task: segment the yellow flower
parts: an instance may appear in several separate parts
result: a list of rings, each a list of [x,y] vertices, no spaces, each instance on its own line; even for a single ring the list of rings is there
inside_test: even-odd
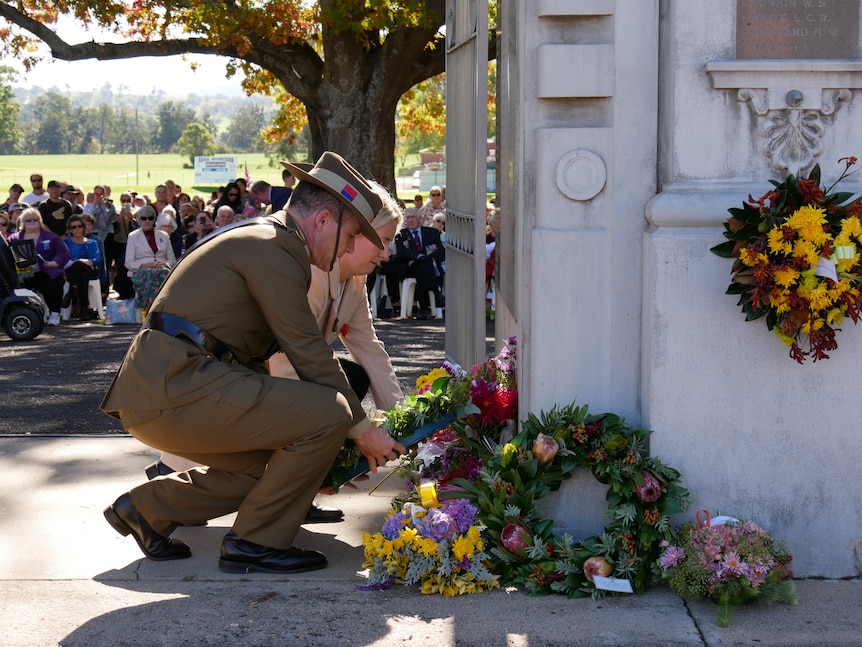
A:
[[[773,274],[776,284],[786,288],[792,286],[800,276],[800,272],[791,267],[782,268],[776,269]]]
[[[472,557],[472,543],[462,535],[454,540],[452,547],[453,554],[456,560],[460,562],[466,557]]]
[[[805,205],[792,214],[785,222],[785,226],[790,227],[798,232],[800,238],[815,245],[821,246],[830,240],[830,235],[823,230],[823,225],[826,224],[825,210],[821,208]]]
[[[427,384],[432,384],[439,378],[449,376],[448,372],[442,368],[436,368],[429,372],[428,374],[420,376],[416,381],[416,387],[420,389]]]
[[[775,335],[787,346],[790,347],[795,341],[793,337],[785,334],[782,332],[780,326],[776,325],[772,330]]]
[[[756,252],[754,248],[746,247],[740,251],[740,260],[747,266],[752,267],[760,263],[767,263],[768,260],[765,254]]]
[[[484,548],[484,544],[480,532],[476,526],[471,526],[468,530],[466,537],[471,541],[476,548],[477,551],[482,551]]]
[[[784,239],[784,232],[782,228],[776,227],[769,231],[768,236],[768,243],[770,251],[777,253],[788,255],[792,252],[792,243]]]
[[[829,296],[829,289],[826,281],[822,281],[812,290],[808,294],[808,298],[810,302],[809,307],[810,311],[815,312],[826,309],[830,306],[832,301]]]
[[[434,540],[425,537],[417,536],[413,542],[415,549],[423,555],[431,557],[437,554],[438,550],[437,544]]]
[[[818,264],[820,257],[820,250],[812,241],[800,240],[795,241],[793,248],[793,257],[803,259],[805,259],[808,265],[814,267]]]
[[[835,239],[835,245],[847,245],[852,244],[852,238],[859,238],[862,234],[862,224],[857,216],[853,216],[843,219],[842,224],[841,231]]]
[[[836,324],[840,325],[843,318],[844,313],[841,308],[832,308],[827,314],[826,320],[828,324]]]

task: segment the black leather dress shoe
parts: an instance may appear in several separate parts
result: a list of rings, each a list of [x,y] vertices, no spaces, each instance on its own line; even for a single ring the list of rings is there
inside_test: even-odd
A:
[[[145,468],[145,473],[149,481],[159,476],[166,475],[176,472],[160,460],[158,460]]]
[[[187,558],[192,555],[189,546],[182,541],[162,536],[156,532],[132,504],[129,494],[127,493],[119,497],[112,505],[105,509],[104,516],[113,528],[125,537],[131,534],[145,555],[154,561],[163,561]]]
[[[294,547],[286,549],[273,549],[242,539],[232,530],[223,538],[219,568],[222,572],[242,574],[256,572],[283,574],[300,573],[325,568],[327,564],[326,556],[317,551],[308,551]]]
[[[312,502],[305,518],[305,523],[333,523],[343,521],[344,512],[336,507],[323,506],[319,506]]]

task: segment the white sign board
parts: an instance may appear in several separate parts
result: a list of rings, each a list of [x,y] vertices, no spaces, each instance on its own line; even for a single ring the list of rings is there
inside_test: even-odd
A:
[[[195,186],[221,186],[236,179],[237,156],[195,156],[194,169],[195,173],[194,182]]]

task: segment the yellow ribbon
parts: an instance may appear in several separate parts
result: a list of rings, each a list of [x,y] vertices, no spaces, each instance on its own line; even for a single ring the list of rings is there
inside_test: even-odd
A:
[[[435,484],[431,482],[424,482],[419,484],[418,491],[420,497],[421,505],[426,508],[438,507],[438,501]]]

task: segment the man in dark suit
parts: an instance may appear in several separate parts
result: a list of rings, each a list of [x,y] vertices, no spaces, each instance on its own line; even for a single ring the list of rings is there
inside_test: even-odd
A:
[[[416,297],[419,304],[419,311],[417,319],[424,320],[430,316],[430,305],[429,292],[434,292],[437,307],[445,307],[444,298],[442,294],[443,268],[445,257],[445,250],[438,230],[432,227],[421,227],[418,213],[415,208],[406,208],[404,216],[404,227],[395,237],[396,253],[406,277],[416,278]]]
[[[300,180],[286,209],[270,219],[253,220],[215,233],[181,259],[154,300],[142,330],[135,337],[100,408],[121,420],[126,431],[148,445],[208,466],[155,478],[122,495],[104,511],[106,519],[121,535],[131,535],[150,560],[184,559],[192,554],[185,543],[168,537],[178,525],[195,525],[237,510],[233,529],[223,538],[219,568],[229,573],[263,572],[289,574],[326,567],[322,553],[293,547],[293,541],[324,478],[346,437],[352,437],[374,470],[406,449],[381,429],[371,424],[311,311],[307,297],[312,265],[329,272],[340,256],[353,249],[354,237],[363,235],[379,248],[383,246],[370,221],[383,205],[379,194],[339,156],[326,152],[312,169],[290,168]],[[263,362],[280,346],[301,379],[289,380],[269,375]]]
[[[260,205],[271,205],[272,214],[282,209],[289,199],[292,189],[287,187],[283,187],[271,186],[267,181],[257,181],[252,184],[249,194],[256,208]]]

